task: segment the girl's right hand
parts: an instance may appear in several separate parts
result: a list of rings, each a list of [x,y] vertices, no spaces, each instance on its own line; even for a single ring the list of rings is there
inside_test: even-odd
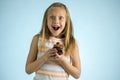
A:
[[[51,49],[47,50],[45,54],[46,58],[51,58],[51,57],[56,55],[54,54],[58,51],[55,49]]]

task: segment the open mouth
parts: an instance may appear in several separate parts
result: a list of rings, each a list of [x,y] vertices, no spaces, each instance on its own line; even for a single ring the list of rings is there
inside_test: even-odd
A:
[[[53,28],[52,26],[53,30],[54,30],[56,31],[60,29],[59,25],[58,27],[53,26]]]

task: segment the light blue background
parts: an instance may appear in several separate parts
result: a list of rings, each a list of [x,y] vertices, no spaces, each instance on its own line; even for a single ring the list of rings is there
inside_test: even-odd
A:
[[[120,80],[120,0],[0,0],[0,80],[32,80],[34,74],[28,75],[25,72],[25,65],[29,49],[30,44],[33,36],[40,31],[41,27],[42,20],[44,12],[48,6],[52,3],[56,1],[59,1],[65,3],[69,9],[74,27],[74,33],[76,38],[78,42],[80,53],[82,71],[79,80]],[[74,80],[71,76],[70,80]]]

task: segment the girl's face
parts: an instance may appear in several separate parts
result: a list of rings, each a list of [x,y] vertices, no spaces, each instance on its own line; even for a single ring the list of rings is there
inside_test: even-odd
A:
[[[64,8],[60,7],[53,7],[48,10],[47,19],[47,24],[48,28],[50,31],[52,35],[53,36],[58,37],[61,32],[62,32],[65,27],[66,21],[66,12]]]

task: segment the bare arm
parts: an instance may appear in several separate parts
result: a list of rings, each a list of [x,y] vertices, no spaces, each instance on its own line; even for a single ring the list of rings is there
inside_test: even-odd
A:
[[[38,48],[37,44],[38,46],[38,40],[39,36],[37,35],[35,36],[34,36],[31,44],[29,53],[26,64],[26,71],[28,74],[32,73],[36,71],[47,61],[49,56],[50,56],[50,51],[47,51],[43,56],[38,59],[37,58]],[[51,51],[52,51],[52,50],[51,49]]]

